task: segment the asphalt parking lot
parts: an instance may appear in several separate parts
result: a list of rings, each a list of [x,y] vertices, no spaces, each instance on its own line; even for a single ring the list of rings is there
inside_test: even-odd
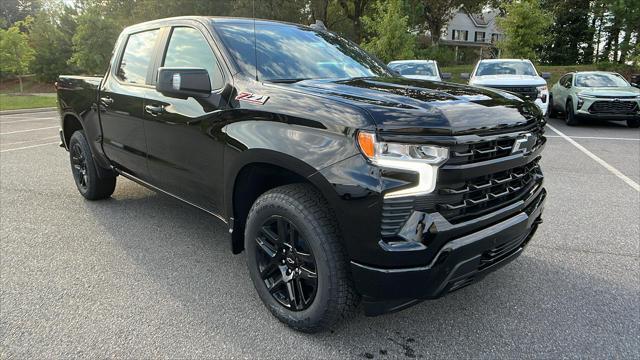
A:
[[[640,189],[640,131],[612,122],[567,127],[562,120],[552,119],[542,164],[549,194],[543,224],[522,257],[482,281],[441,299],[422,303],[399,313],[372,318],[358,316],[330,332],[314,335],[298,334],[278,322],[265,309],[254,291],[242,256],[231,256],[225,227],[210,215],[148,190],[121,177],[111,200],[88,203],[77,193],[70,172],[67,153],[58,146],[56,112],[0,115],[0,199],[1,215],[0,266],[0,358],[122,357],[127,358],[376,358],[640,358]]]

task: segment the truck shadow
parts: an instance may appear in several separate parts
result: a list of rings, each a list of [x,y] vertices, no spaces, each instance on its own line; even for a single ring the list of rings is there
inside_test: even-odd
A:
[[[637,340],[638,330],[629,314],[638,313],[637,292],[631,282],[614,281],[588,266],[587,262],[606,261],[585,260],[584,268],[564,266],[561,256],[533,244],[518,260],[480,282],[438,300],[425,302],[404,311],[373,318],[358,315],[329,332],[312,335],[298,333],[287,328],[270,315],[258,299],[246,269],[244,255],[232,256],[226,226],[212,216],[163,195],[158,195],[128,181],[121,179],[113,199],[100,202],[85,202],[86,208],[115,245],[121,248],[123,254],[163,290],[162,296],[170,298],[142,299],[138,301],[178,301],[184,310],[200,318],[211,341],[224,341],[227,348],[242,339],[242,349],[233,349],[249,357],[278,358],[307,356],[327,358],[374,358],[479,357],[502,357],[517,353],[525,357],[553,357],[571,353],[583,353],[588,348],[625,356],[614,347],[625,340],[631,343]],[[296,353],[288,354],[278,346],[266,346],[274,343],[295,343]],[[638,258],[630,258],[629,266],[633,267]],[[618,339],[614,345],[609,339],[614,337]],[[630,344],[626,351],[634,351]]]

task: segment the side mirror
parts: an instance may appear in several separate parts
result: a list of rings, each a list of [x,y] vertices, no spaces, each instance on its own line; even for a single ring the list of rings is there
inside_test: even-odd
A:
[[[441,74],[441,79],[446,80],[450,80],[452,78],[452,74],[450,73],[441,73],[440,76]]]
[[[460,73],[460,78],[464,80],[469,80],[470,78],[470,73]]]
[[[632,83],[631,84],[632,87],[640,88],[640,83],[634,83],[636,82]]]
[[[542,78],[546,80],[550,79],[551,77],[551,73],[547,72],[542,72],[541,75]]]
[[[178,68],[160,67],[158,70],[158,80],[156,84],[156,90],[165,96],[185,99],[189,97],[208,97],[211,93],[211,85],[209,75],[206,69],[200,68]]]

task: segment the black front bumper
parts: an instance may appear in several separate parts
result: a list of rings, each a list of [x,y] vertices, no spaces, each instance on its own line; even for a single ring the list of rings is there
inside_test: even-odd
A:
[[[598,114],[590,113],[584,113],[576,113],[576,116],[580,119],[596,120],[611,121],[623,121],[627,120],[640,119],[640,114],[618,114],[596,113]]]
[[[366,314],[375,315],[403,309],[425,299],[435,299],[479,280],[488,273],[508,263],[520,254],[537,229],[545,203],[546,191],[542,188],[539,192],[523,210],[504,220],[464,236],[451,240],[444,245],[430,263],[421,267],[384,269],[351,262],[351,269],[358,292],[362,295]]]

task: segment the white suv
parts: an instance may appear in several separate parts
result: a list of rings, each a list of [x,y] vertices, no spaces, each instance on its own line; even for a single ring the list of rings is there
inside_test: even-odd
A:
[[[550,73],[538,73],[531,61],[523,59],[486,59],[478,62],[471,75],[468,73],[462,73],[460,78],[468,79],[469,85],[494,88],[513,92],[534,102],[541,109],[542,113],[546,115],[548,108],[548,104],[549,92],[547,86],[546,79],[550,78]]]

